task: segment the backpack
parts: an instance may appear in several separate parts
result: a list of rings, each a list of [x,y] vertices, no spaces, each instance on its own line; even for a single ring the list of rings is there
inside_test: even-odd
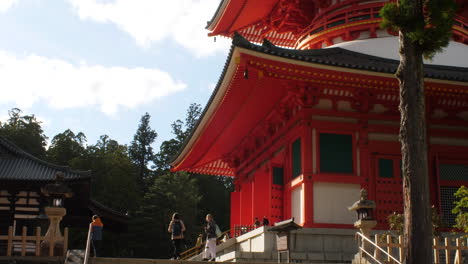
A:
[[[182,232],[182,226],[180,222],[181,221],[174,221],[173,225],[172,226],[172,236],[177,237],[177,236],[181,236]]]
[[[215,231],[217,238],[221,237],[222,233],[218,225],[216,223],[215,228],[216,228]]]

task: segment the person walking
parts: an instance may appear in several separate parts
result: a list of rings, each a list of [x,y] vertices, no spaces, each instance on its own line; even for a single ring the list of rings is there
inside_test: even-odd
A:
[[[182,220],[181,221],[180,216],[177,212],[172,215],[172,217],[171,221],[168,227],[168,232],[171,233],[171,238],[174,250],[171,259],[180,259],[180,255],[183,241],[184,237],[183,233],[186,229],[184,224]]]
[[[92,218],[91,229],[91,242],[93,250],[94,256],[95,257],[99,256],[97,255],[98,251],[101,255],[102,254],[101,250],[102,232],[103,228],[103,224],[99,216],[95,214]]]
[[[206,242],[204,251],[203,256],[203,261],[215,261],[216,257],[216,242],[217,238],[216,229],[216,224],[213,218],[213,214],[207,214],[205,219],[207,223],[205,227],[206,237]]]

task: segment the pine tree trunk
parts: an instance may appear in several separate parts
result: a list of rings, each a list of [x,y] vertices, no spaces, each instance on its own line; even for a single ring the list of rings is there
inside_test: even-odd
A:
[[[426,128],[425,107],[422,50],[406,36],[404,32],[400,32],[400,64],[396,74],[400,84],[400,104],[399,108],[401,113],[400,136],[402,159],[404,210],[405,224],[404,231],[405,263],[412,264],[432,263],[432,251],[431,247],[432,241],[431,212],[429,198]]]

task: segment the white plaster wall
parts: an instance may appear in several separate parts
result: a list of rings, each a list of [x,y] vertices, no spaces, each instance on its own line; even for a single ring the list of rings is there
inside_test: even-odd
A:
[[[393,37],[384,37],[352,41],[340,43],[328,47],[326,48],[338,47],[365,54],[377,56],[391,59],[400,60],[398,51],[399,43],[398,37],[391,36]],[[428,64],[443,65],[463,67],[468,67],[468,45],[457,42],[451,41],[448,46],[444,49],[442,53],[437,53],[432,60],[425,60],[424,63]]]
[[[251,249],[250,244],[251,246],[250,241],[251,240],[246,240],[239,243],[239,250],[242,252],[250,252]]]
[[[291,216],[294,217],[294,221],[299,224],[303,222],[303,210],[304,206],[303,195],[303,190],[302,186],[299,186],[294,189],[291,194]]]
[[[314,219],[314,222],[319,223],[344,224],[353,224],[356,219],[355,212],[351,212],[347,209],[356,201],[359,200],[360,189],[360,185],[355,184],[327,183],[315,182],[313,188]]]
[[[255,237],[251,239],[251,252],[264,252],[265,250],[265,236],[263,233],[262,235]]]

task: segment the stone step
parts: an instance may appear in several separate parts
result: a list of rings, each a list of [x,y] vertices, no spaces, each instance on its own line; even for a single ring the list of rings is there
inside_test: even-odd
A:
[[[81,249],[75,249],[73,250],[68,250],[67,253],[65,261],[65,264],[83,264],[84,262],[85,250]]]

